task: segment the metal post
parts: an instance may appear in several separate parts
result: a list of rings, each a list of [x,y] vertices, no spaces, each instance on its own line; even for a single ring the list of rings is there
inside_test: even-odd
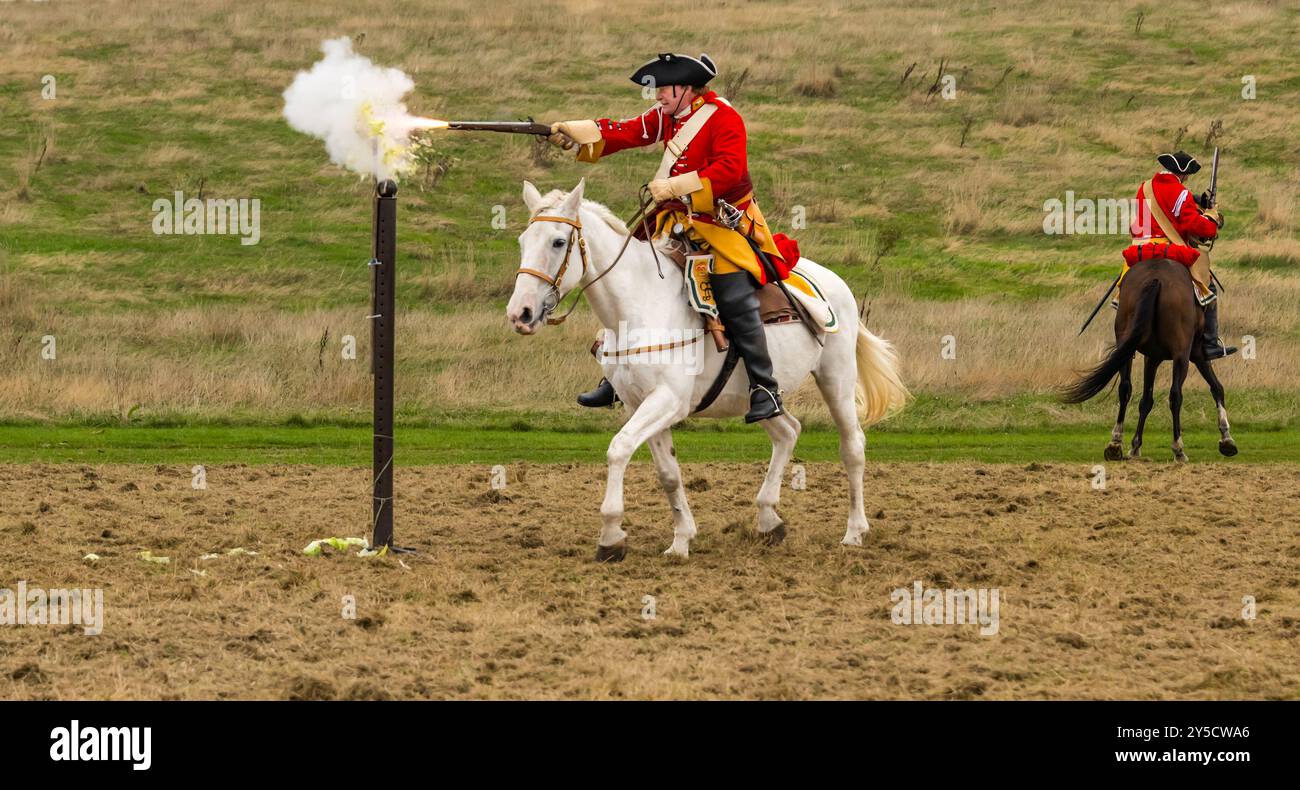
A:
[[[383,180],[376,185],[373,216],[372,295],[372,374],[374,378],[373,422],[373,508],[371,547],[387,546],[391,548],[393,540],[394,380],[395,267],[397,192],[397,184],[391,180]]]

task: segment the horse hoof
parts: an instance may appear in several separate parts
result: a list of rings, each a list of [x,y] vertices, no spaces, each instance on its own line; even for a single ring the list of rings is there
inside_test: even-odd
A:
[[[775,546],[781,544],[784,540],[786,536],[786,528],[784,522],[778,524],[775,528],[765,533],[759,533],[760,539],[768,546]]]
[[[595,559],[598,563],[617,562],[623,561],[626,555],[626,540],[622,540],[611,546],[598,546]]]
[[[1218,446],[1220,454],[1226,457],[1231,457],[1238,454],[1238,449],[1234,440],[1231,439],[1221,440]]]
[[[1119,443],[1111,443],[1105,449],[1104,456],[1106,460],[1113,461],[1124,461],[1124,455],[1122,447]]]
[[[1186,463],[1189,459],[1185,452],[1175,452],[1175,461],[1179,463]]]

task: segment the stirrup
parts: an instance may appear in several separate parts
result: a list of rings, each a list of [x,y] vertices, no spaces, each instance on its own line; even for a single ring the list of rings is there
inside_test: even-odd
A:
[[[744,417],[747,424],[778,416],[784,412],[780,397],[779,389],[775,392],[761,385],[752,385],[749,391],[751,407]],[[767,402],[760,399],[760,406],[754,406],[754,392],[760,390],[769,397],[772,411],[767,413]]]
[[[1196,296],[1197,303],[1200,307],[1204,308],[1216,300],[1218,295],[1215,291],[1211,290],[1208,296],[1204,297]]]
[[[1220,337],[1214,344],[1206,343],[1203,344],[1203,353],[1207,361],[1212,361],[1230,356],[1239,350],[1235,347],[1230,347],[1223,343]]]

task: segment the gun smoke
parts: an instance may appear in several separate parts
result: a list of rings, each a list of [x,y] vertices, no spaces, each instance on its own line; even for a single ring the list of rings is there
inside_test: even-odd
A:
[[[350,38],[346,36],[322,42],[323,58],[306,71],[300,71],[284,93],[284,116],[292,128],[324,141],[332,162],[360,174],[382,179],[396,179],[413,167],[411,133],[417,130],[444,127],[446,122],[410,115],[402,98],[414,88],[414,81],[400,69],[377,66],[369,59],[354,52]]]

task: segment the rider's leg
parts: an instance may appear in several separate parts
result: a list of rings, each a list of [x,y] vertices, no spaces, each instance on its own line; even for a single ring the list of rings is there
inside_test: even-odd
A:
[[[741,271],[731,273],[710,275],[711,288],[721,317],[731,341],[736,345],[750,379],[750,410],[745,416],[746,422],[755,422],[783,413],[780,396],[767,347],[765,331],[761,320],[755,281],[748,272]]]
[[[1218,315],[1218,299],[1216,298],[1205,307],[1205,319],[1202,340],[1206,360],[1214,360],[1236,353],[1237,347],[1226,347],[1219,336]],[[1212,292],[1218,293],[1212,281],[1209,286]]]

